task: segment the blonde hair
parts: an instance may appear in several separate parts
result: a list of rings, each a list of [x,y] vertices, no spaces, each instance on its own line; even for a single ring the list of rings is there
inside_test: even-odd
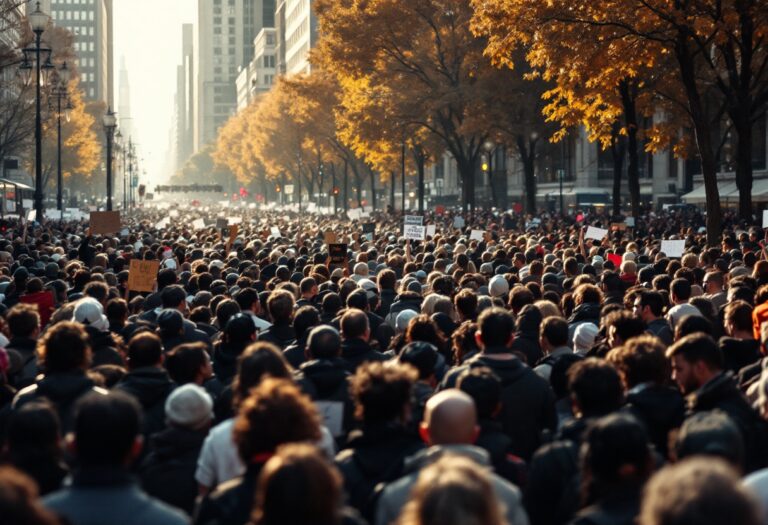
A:
[[[554,303],[548,300],[539,300],[534,303],[534,306],[538,308],[542,315],[542,320],[546,319],[550,317],[562,317],[562,313],[559,307]]]

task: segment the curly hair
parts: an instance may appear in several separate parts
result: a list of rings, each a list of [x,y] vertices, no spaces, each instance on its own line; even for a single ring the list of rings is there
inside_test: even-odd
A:
[[[357,418],[366,422],[389,421],[396,419],[402,412],[404,407],[409,403],[411,398],[412,388],[418,377],[417,371],[412,366],[391,362],[369,362],[359,367],[350,381],[350,387],[355,406],[355,413]]]
[[[56,372],[67,372],[79,369],[84,371],[89,367],[91,360],[91,347],[87,333],[80,323],[68,321],[62,321],[50,328],[38,342],[36,348],[41,366],[47,373]]]

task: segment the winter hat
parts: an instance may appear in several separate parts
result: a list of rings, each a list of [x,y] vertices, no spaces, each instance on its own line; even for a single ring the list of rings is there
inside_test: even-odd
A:
[[[496,275],[491,278],[488,285],[489,293],[491,297],[501,297],[505,296],[509,291],[509,284],[507,280],[501,275]]]
[[[395,323],[395,328],[398,333],[402,333],[406,330],[411,319],[412,319],[418,315],[418,313],[409,309],[407,309],[402,311],[397,315]]]
[[[574,353],[585,355],[592,347],[599,330],[595,324],[591,323],[582,323],[577,326],[574,333],[573,340]]]
[[[691,315],[692,316],[702,316],[701,311],[693,305],[685,303],[673,307],[669,310],[666,317],[673,331],[675,327],[683,317]]]
[[[101,331],[107,331],[109,327],[108,319],[104,316],[102,306],[96,298],[86,297],[77,302],[74,309],[72,321],[78,322],[87,326],[92,326]]]
[[[214,419],[213,408],[213,402],[210,395],[202,387],[189,383],[176,388],[168,397],[165,404],[166,418],[170,424],[191,429],[198,429],[203,427]]]

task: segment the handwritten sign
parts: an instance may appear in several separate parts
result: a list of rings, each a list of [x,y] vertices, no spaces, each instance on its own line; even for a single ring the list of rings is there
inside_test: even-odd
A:
[[[89,222],[91,233],[92,235],[105,234],[114,234],[120,231],[121,227],[120,215],[120,211],[106,211],[104,212],[91,212]]]
[[[145,260],[131,259],[129,269],[129,274],[127,284],[127,289],[140,292],[152,292],[161,261],[151,260]]]
[[[330,244],[328,247],[329,251],[330,265],[345,265],[347,261],[347,251],[348,249],[347,244]]]
[[[429,237],[434,237],[436,233],[436,225],[432,224],[434,225],[427,225],[426,228],[426,236]]]
[[[463,229],[465,226],[465,219],[462,217],[456,217],[454,218],[453,227],[456,229]]]
[[[685,248],[685,240],[662,240],[661,245],[661,250],[667,257],[674,258],[682,258]]]
[[[193,221],[192,225],[195,230],[200,230],[205,228],[205,220],[203,219],[198,219],[194,221]]]
[[[589,239],[602,240],[608,234],[608,230],[600,228],[589,226],[585,235],[585,239]]]
[[[470,240],[477,240],[482,241],[484,238],[485,232],[482,230],[472,230],[470,234]]]
[[[405,226],[412,225],[416,225],[420,226],[423,225],[423,216],[419,216],[407,215],[404,218],[404,224]]]
[[[227,245],[227,250],[228,252],[234,242],[237,237],[239,230],[239,225],[235,224],[230,227],[229,237]]]
[[[272,226],[270,229],[270,234],[274,237],[280,237],[281,235],[280,229],[276,226]]]
[[[405,239],[410,240],[416,240],[420,241],[425,239],[426,231],[426,227],[418,225],[405,225],[404,230],[404,235]]]

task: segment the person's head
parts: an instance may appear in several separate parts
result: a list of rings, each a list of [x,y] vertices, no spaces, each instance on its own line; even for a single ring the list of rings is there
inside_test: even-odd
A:
[[[38,337],[40,330],[40,319],[37,306],[20,303],[11,308],[6,315],[7,324],[12,338],[25,338],[34,339]]]
[[[568,335],[569,331],[567,321],[560,317],[548,317],[541,323],[539,331],[539,340],[541,348],[546,354],[558,348],[568,345]]]
[[[49,328],[37,344],[37,351],[40,361],[41,369],[50,374],[61,373],[67,373],[75,371],[85,371],[91,363],[91,348],[87,333],[82,325],[76,322],[62,321]]]
[[[215,311],[216,322],[219,328],[223,330],[225,329],[230,319],[239,313],[241,313],[241,309],[239,305],[236,301],[229,299],[224,299],[216,304]]]
[[[429,445],[473,444],[479,435],[479,428],[477,424],[477,412],[473,399],[466,393],[458,389],[449,389],[438,392],[427,401],[424,412],[424,418],[420,426],[420,433],[423,440]]]
[[[499,503],[495,496],[492,481],[488,471],[469,459],[456,455],[446,454],[434,463],[422,469],[411,492],[411,496],[403,510],[403,514],[398,523],[402,525],[507,525],[501,513]]]
[[[61,456],[61,439],[59,418],[53,405],[43,398],[38,401],[33,401],[25,404],[19,409],[11,412],[8,419],[5,445],[10,459],[12,463],[26,462],[52,458],[56,459]]]
[[[299,442],[318,442],[321,436],[320,427],[320,417],[314,404],[291,380],[279,378],[266,378],[250,392],[240,405],[233,427],[233,438],[241,460],[246,464],[262,462],[275,452],[280,445]]]
[[[737,300],[726,304],[724,311],[724,327],[727,334],[734,337],[749,338],[753,337],[752,315],[753,307],[748,303],[742,300]]]
[[[624,397],[620,376],[616,369],[610,364],[597,358],[588,358],[574,364],[568,371],[568,388],[575,414],[585,418],[592,417],[601,417],[619,409],[623,403]]]
[[[586,502],[591,503],[623,487],[632,487],[639,490],[653,470],[653,458],[649,445],[647,432],[644,426],[633,415],[616,413],[601,418],[594,422],[587,431],[581,450],[582,490]]]
[[[205,344],[200,342],[182,344],[175,347],[165,354],[164,366],[173,381],[178,385],[183,385],[189,383],[194,383],[200,385],[212,376],[212,372],[211,361]]]
[[[724,278],[722,272],[716,271],[712,271],[705,274],[704,279],[702,283],[703,290],[705,294],[712,294],[720,292],[723,290],[724,282]]]
[[[367,342],[370,337],[370,331],[368,318],[365,312],[357,309],[350,309],[345,312],[340,321],[341,333],[345,340],[361,339]]]
[[[713,456],[727,461],[735,468],[742,472],[744,457],[744,439],[741,432],[734,422],[726,413],[719,410],[714,410],[692,414],[687,417],[676,436],[674,451],[677,460],[699,455]]]
[[[601,304],[603,297],[601,290],[595,285],[586,283],[578,285],[574,291],[573,296],[576,307],[583,304]]]
[[[0,466],[0,513],[5,523],[12,524],[37,525],[61,525],[61,521],[50,511],[44,507],[40,500],[37,486],[34,480],[12,466]]]
[[[501,308],[494,308],[485,309],[478,319],[478,329],[476,333],[476,339],[478,346],[484,350],[491,348],[508,348],[513,343],[515,328],[515,323],[514,319],[509,312]]]
[[[652,383],[658,385],[662,385],[666,383],[669,377],[669,364],[665,356],[665,345],[656,337],[648,334],[632,338],[620,347],[612,349],[607,356],[607,360],[616,367],[620,374],[627,390],[644,383]]]
[[[317,281],[312,277],[306,277],[301,280],[299,285],[300,291],[301,296],[310,298],[315,296],[318,292],[318,288]]]
[[[155,334],[151,332],[141,332],[132,337],[129,343],[127,359],[128,365],[131,370],[147,367],[156,367],[161,365],[163,358],[163,347],[161,339]]]
[[[670,297],[673,304],[681,304],[685,303],[690,299],[692,291],[691,288],[691,283],[688,279],[682,278],[675,278],[670,285]]]
[[[696,333],[701,333],[709,335],[713,335],[713,330],[712,323],[705,317],[701,315],[685,315],[679,319],[674,328],[674,339],[678,340],[688,335]]]
[[[270,343],[261,341],[249,345],[240,356],[238,360],[238,369],[232,385],[234,405],[237,405],[248,396],[249,391],[258,385],[265,377],[283,378],[288,379],[292,377],[290,366],[280,349]]]
[[[672,369],[672,377],[677,383],[681,391],[685,394],[689,394],[697,390],[711,379],[723,370],[723,357],[722,352],[712,337],[702,333],[694,333],[679,340],[667,349],[666,356],[670,360]]]
[[[252,516],[252,525],[335,525],[339,523],[343,495],[342,490],[343,485],[341,476],[316,447],[310,445],[297,443],[280,446],[275,454],[266,463],[261,471],[257,485],[255,504]],[[301,504],[297,505],[296,495],[301,496]]]
[[[295,303],[293,294],[285,290],[276,290],[270,294],[267,300],[267,309],[274,324],[289,324],[293,316]]]
[[[226,342],[231,349],[239,348],[243,348],[256,339],[256,326],[250,314],[238,312],[229,318],[224,328],[222,336],[222,340]]]
[[[433,344],[423,341],[414,341],[407,344],[401,349],[398,358],[398,362],[410,365],[418,371],[418,377],[420,381],[424,381],[430,383],[436,383],[435,374],[435,368],[437,364],[439,355],[438,350]]]
[[[161,302],[164,309],[169,308],[177,309],[184,312],[186,308],[186,292],[182,286],[173,284],[165,287],[160,293]]]
[[[464,289],[457,294],[454,299],[454,303],[456,311],[462,320],[474,320],[477,315],[477,295],[470,290]]]
[[[69,437],[69,447],[79,464],[84,467],[119,467],[128,466],[139,456],[142,446],[141,426],[142,412],[138,401],[130,395],[114,391],[107,394],[89,393],[78,400],[75,406],[74,431]]]
[[[341,352],[341,337],[338,331],[330,325],[321,325],[312,329],[307,340],[306,353],[308,359],[332,359],[340,356]]]
[[[299,308],[296,312],[293,320],[294,330],[298,339],[302,340],[307,337],[309,333],[312,329],[320,324],[320,315],[317,309],[312,306],[306,305]]]
[[[642,291],[636,295],[634,303],[634,312],[639,318],[648,323],[662,316],[664,307],[664,299],[660,293],[656,291]]]
[[[192,430],[207,430],[213,420],[213,400],[205,389],[191,382],[174,389],[166,400],[164,407],[166,419],[169,425],[178,428]]]
[[[471,367],[462,373],[459,377],[456,384],[458,389],[469,395],[474,401],[477,412],[477,416],[479,420],[490,420],[494,418],[499,411],[501,406],[502,384],[500,379],[489,367]]]
[[[410,411],[411,392],[414,384],[418,378],[418,372],[410,366],[392,362],[369,362],[360,366],[350,381],[350,388],[355,407],[355,414],[357,418],[367,424],[375,423],[400,422],[407,421]]]
[[[641,335],[645,332],[646,326],[644,321],[625,310],[619,310],[611,313],[605,318],[604,323],[606,327],[608,345],[612,348],[616,348],[633,337]]]
[[[727,523],[743,525],[758,525],[762,523],[759,508],[753,496],[742,484],[736,471],[720,459],[694,457],[660,469],[650,480],[646,486],[637,523],[641,525],[721,525]]]

